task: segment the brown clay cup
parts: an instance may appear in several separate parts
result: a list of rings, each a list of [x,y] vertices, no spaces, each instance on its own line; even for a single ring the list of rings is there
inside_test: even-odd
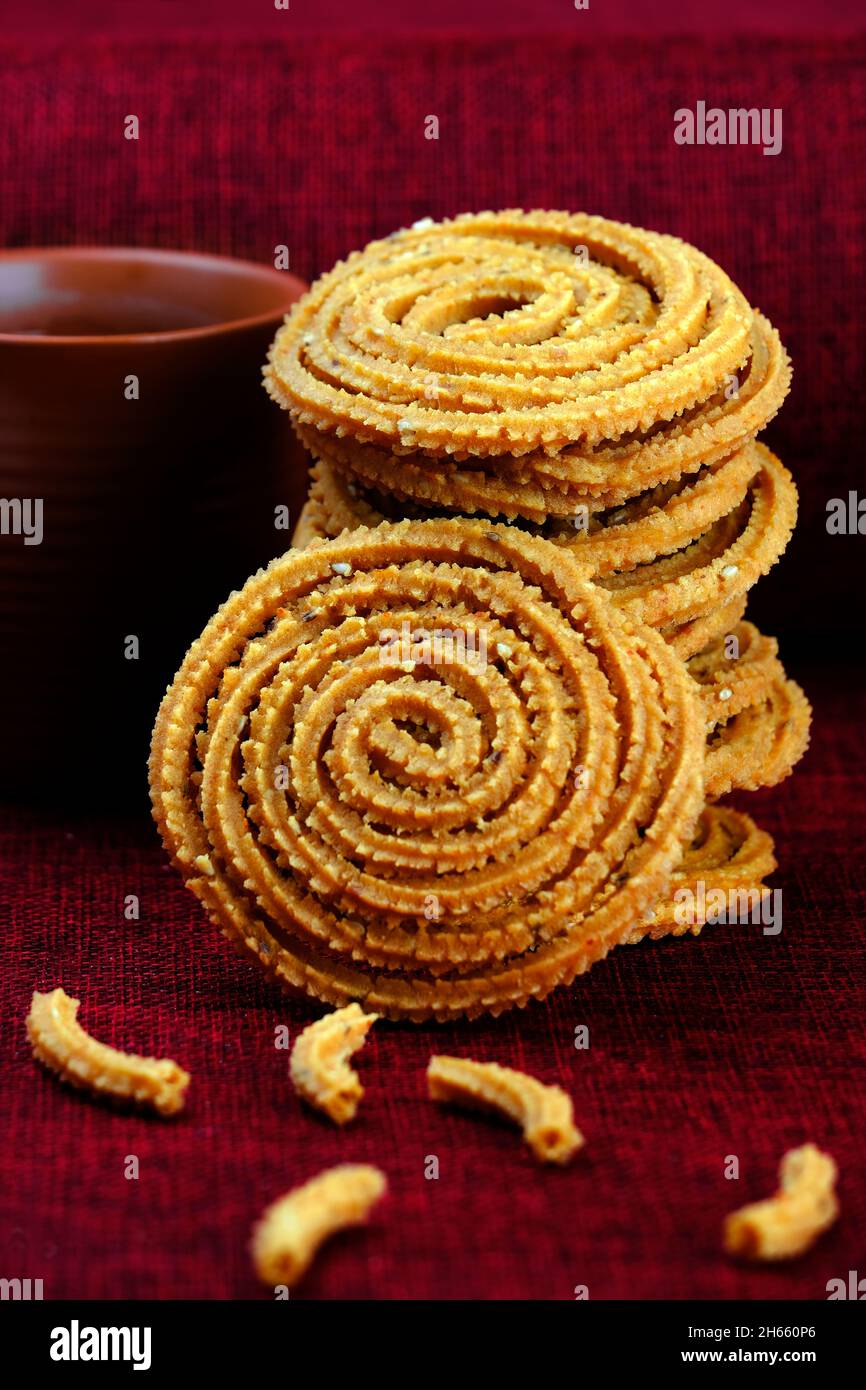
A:
[[[155,250],[69,249],[0,251],[0,795],[58,805],[119,805],[144,798],[148,739],[159,701],[189,645],[221,602],[257,568],[286,549],[306,491],[306,466],[285,417],[267,398],[260,380],[267,349],[286,311],[306,287],[299,279],[270,267],[214,256]]]

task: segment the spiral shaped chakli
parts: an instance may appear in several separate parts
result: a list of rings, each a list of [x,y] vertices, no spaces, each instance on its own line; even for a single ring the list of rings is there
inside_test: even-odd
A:
[[[380,525],[286,554],[229,598],[191,648],[159,710],[150,763],[153,811],[167,849],[215,923],[283,984],[340,1006],[355,1000],[379,1014],[414,1020],[494,1013],[545,995],[604,956],[663,893],[703,803],[704,723],[696,684],[663,638],[620,613],[568,554],[548,541],[477,521],[444,520]]]
[[[787,472],[769,451],[752,443],[720,469],[716,496],[709,503],[702,491],[705,479],[671,485],[620,509],[611,517],[595,517],[595,525],[577,538],[555,530],[553,540],[582,562],[623,610],[653,624],[689,664],[690,672],[702,687],[708,730],[729,722],[729,729],[711,735],[713,755],[708,773],[708,795],[717,796],[736,788],[752,789],[782,781],[802,755],[808,743],[809,707],[802,693],[789,682],[777,657],[777,643],[741,620],[749,587],[774,561],[790,535],[796,510],[796,492]],[[388,499],[366,495],[319,463],[294,539],[296,545],[380,522]],[[633,565],[634,557],[655,546],[681,539],[733,499],[735,509],[712,523],[683,549],[649,564]],[[523,523],[520,534],[541,532],[530,523]],[[746,719],[730,722],[748,708],[752,711]],[[613,571],[614,564],[633,567]]]
[[[523,522],[523,527],[569,549],[612,594],[615,603],[651,626],[673,629],[731,607],[774,565],[790,539],[797,515],[797,491],[789,473],[771,451],[753,441],[723,462],[703,471],[696,477],[661,486],[611,511],[580,519],[588,524],[580,529],[551,519],[542,527]],[[303,545],[316,538],[338,536],[343,530],[399,517],[402,504],[349,482],[321,460],[314,468],[310,496],[295,531],[294,544]],[[710,629],[702,634],[707,640],[718,633]]]
[[[786,778],[808,748],[812,709],[802,689],[788,677],[777,655],[777,640],[764,635],[751,623],[739,622],[687,662],[687,670],[699,686],[708,735],[705,781],[707,797],[713,800],[733,790],[755,790],[776,785]]]
[[[791,537],[797,514],[797,492],[790,475],[776,457],[761,444],[751,444],[750,451],[760,464],[749,484],[747,496],[734,509],[718,519],[682,549],[633,567],[599,575],[599,583],[613,594],[616,603],[641,620],[655,626],[679,624],[701,616],[744,595],[775,564]],[[636,529],[649,525],[650,517],[637,522]],[[592,554],[592,536],[587,537],[587,551]],[[580,559],[583,551],[578,544],[575,555]]]
[[[659,486],[609,511],[581,513],[571,520],[550,517],[542,524],[526,521],[518,523],[527,531],[575,548],[575,555],[599,576],[629,569],[686,547],[745,500],[762,467],[779,463],[769,453],[749,444],[715,466],[704,469],[695,478],[685,478]],[[382,520],[421,519],[446,514],[360,486],[320,459],[312,469],[309,497],[293,543],[302,545],[306,539],[332,537],[361,525],[378,525]]]
[[[597,511],[729,457],[758,432],[777,411],[789,387],[789,363],[775,331],[712,260],[677,239],[583,214],[508,211],[464,216],[399,232],[338,263],[295,307],[275,340],[265,375],[270,394],[291,412],[300,437],[315,457],[368,486],[437,509],[536,520],[573,516],[581,505]]]

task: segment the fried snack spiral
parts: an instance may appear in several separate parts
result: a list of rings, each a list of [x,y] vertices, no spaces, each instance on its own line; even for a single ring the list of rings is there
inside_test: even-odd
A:
[[[775,563],[787,545],[796,522],[797,492],[788,470],[762,445],[751,446],[761,462],[744,501],[683,549],[642,565],[598,577],[601,584],[615,595],[615,601],[643,621],[657,627],[687,621],[744,595]]]
[[[281,983],[341,1007],[354,1001],[386,1017],[415,1020],[495,1013],[543,996],[605,956],[662,893],[702,805],[704,731],[696,684],[661,637],[620,614],[564,551],[507,527],[460,520],[382,524],[282,556],[228,599],[190,650],[159,711],[149,764],[154,815],[170,855],[214,922]],[[393,661],[392,642],[405,626],[430,641]]]
[[[786,676],[776,654],[778,645],[742,620],[747,590],[775,562],[790,537],[796,514],[796,490],[787,471],[764,446],[751,444],[721,468],[696,481],[656,490],[606,517],[596,518],[589,531],[576,536],[547,528],[546,534],[586,566],[618,606],[661,630],[701,686],[709,730],[755,705],[760,708],[716,738],[707,791],[714,798],[735,788],[754,789],[782,781],[802,755],[808,743],[808,707],[785,686]],[[297,545],[381,522],[387,499],[373,498],[320,463],[313,471],[312,489],[292,541]],[[647,564],[634,564],[635,557],[649,553],[666,530],[672,544],[711,515],[719,500],[707,505],[704,489],[707,484],[738,504],[684,549]],[[784,709],[794,701],[793,719],[775,751],[773,730],[787,719]],[[725,655],[731,637],[736,638],[736,658]],[[613,564],[631,567],[610,573]],[[534,527],[528,534],[546,533]]]
[[[272,347],[265,383],[277,402],[290,409],[308,445],[311,431],[321,434],[323,457],[373,485],[387,479],[387,491],[439,506],[523,516],[568,515],[575,494],[611,501],[629,496],[729,454],[759,431],[777,410],[788,388],[788,362],[775,334],[718,266],[681,240],[584,214],[511,210],[481,213],[401,231],[340,262],[296,305]],[[544,495],[558,491],[571,501],[553,506]],[[450,460],[446,468],[425,465],[423,457]],[[495,470],[476,466],[485,458],[498,461]],[[439,477],[449,495],[435,494]]]
[[[635,942],[647,937],[658,939],[665,936],[699,935],[706,920],[705,906],[716,901],[718,893],[755,895],[759,903],[767,891],[763,881],[777,866],[772,837],[757,826],[752,818],[730,807],[713,805],[704,808],[695,835],[672,876],[668,890],[647,919],[627,940]],[[685,906],[683,890],[686,891],[689,910]]]
[[[595,517],[588,532],[577,535],[523,523],[519,534],[545,534],[583,563],[623,610],[659,628],[681,657],[690,658],[689,671],[701,686],[708,729],[730,720],[751,706],[759,707],[748,720],[734,724],[715,740],[707,794],[715,798],[735,788],[753,789],[782,781],[806,750],[809,708],[788,689],[775,642],[741,620],[748,588],[775,562],[790,537],[796,515],[796,490],[788,473],[768,449],[753,443],[725,464],[702,477],[655,490],[607,516]],[[298,545],[382,522],[388,499],[370,496],[320,463],[314,470],[310,495],[293,540]],[[718,510],[723,514],[684,549],[646,564],[635,561],[658,547],[684,540]],[[796,700],[793,720],[775,749],[773,729],[787,718],[783,708]],[[725,655],[731,637],[736,638],[736,657]],[[735,501],[735,511],[724,514],[725,504]]]
[[[777,656],[778,645],[775,639],[764,635],[750,622],[739,622],[724,637],[718,638],[687,662],[689,673],[699,683],[709,730],[752,705],[765,702],[775,683],[786,678],[784,670]]]
[[[731,633],[742,619],[746,610],[746,596],[740,596],[732,601],[708,609],[703,615],[680,624],[663,625],[659,630],[681,658],[687,660],[705,650],[710,644]]]
[[[683,548],[701,537],[707,529],[742,503],[764,460],[751,444],[715,466],[702,470],[696,478],[684,478],[651,490],[607,512],[587,513],[585,531],[572,523],[584,520],[583,516],[567,520],[550,518],[542,525],[523,521],[524,528],[568,547],[599,576],[627,570]],[[292,541],[300,547],[313,538],[331,538],[361,525],[374,526],[385,520],[422,519],[444,514],[394,499],[349,481],[321,459],[312,470],[309,497]]]

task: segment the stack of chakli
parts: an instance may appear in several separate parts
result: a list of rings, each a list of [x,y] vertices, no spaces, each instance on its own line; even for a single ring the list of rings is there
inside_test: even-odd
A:
[[[438,224],[426,219],[352,254],[317,282],[277,335],[265,373],[267,391],[285,407],[313,461],[310,494],[293,538],[296,547],[399,519],[465,516],[490,519],[565,549],[587,569],[625,615],[658,630],[684,661],[699,687],[706,725],[705,810],[678,872],[679,886],[758,889],[775,864],[772,841],[748,816],[716,803],[728,791],[773,786],[787,776],[808,745],[810,705],[778,661],[776,642],[743,620],[748,592],[785,549],[796,521],[797,490],[787,469],[756,437],[781,406],[790,384],[790,363],[776,331],[715,262],[679,239],[589,215],[511,210],[464,215]],[[669,904],[634,933],[700,930],[701,915],[673,922]]]
[[[758,905],[775,862],[772,840],[743,812],[717,802],[729,790],[775,784],[787,774],[808,741],[809,705],[779,664],[775,643],[743,619],[747,590],[778,559],[794,524],[796,492],[785,468],[756,439],[788,389],[788,362],[775,332],[713,263],[680,242],[589,217],[517,212],[471,216],[401,232],[336,266],[294,309],[273,346],[266,381],[314,458],[314,479],[294,547],[230,596],[188,651],[158,713],[149,764],[154,815],[170,856],[216,926],[282,985],[340,1007],[355,1000],[370,1011],[415,1022],[504,1012],[567,984],[623,942],[699,930],[720,899]]]

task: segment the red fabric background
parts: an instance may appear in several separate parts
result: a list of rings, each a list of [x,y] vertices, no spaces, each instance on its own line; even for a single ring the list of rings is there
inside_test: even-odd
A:
[[[393,1189],[370,1231],[343,1236],[310,1275],[305,1296],[568,1298],[584,1283],[593,1297],[824,1297],[826,1281],[864,1267],[863,966],[863,690],[850,656],[850,595],[862,572],[862,539],[825,535],[825,500],[859,484],[864,353],[864,42],[714,41],[507,44],[490,39],[363,42],[20,45],[0,47],[0,243],[115,242],[203,247],[268,260],[277,242],[291,246],[293,269],[308,277],[368,238],[423,215],[510,204],[582,207],[684,234],[720,260],[778,325],[797,365],[795,392],[769,436],[797,473],[803,504],[799,534],[780,567],[759,587],[753,614],[785,639],[783,655],[817,702],[815,744],[791,783],[742,801],[777,837],[786,926],[777,939],[750,928],[708,928],[701,939],[623,949],[549,1004],[494,1022],[421,1031],[378,1025],[359,1063],[368,1094],[357,1125],[342,1135],[302,1111],[288,1086],[286,1055],[272,1047],[275,1023],[297,1031],[316,1011],[284,1000],[223,944],[169,870],[145,820],[89,820],[8,808],[1,823],[0,912],[4,929],[0,1276],[44,1277],[46,1297],[254,1297],[245,1247],[250,1224],[264,1203],[320,1166],[346,1158],[379,1162]],[[23,1028],[30,990],[61,984],[83,999],[83,1022],[108,1041],[175,1056],[194,1073],[188,1108],[175,1124],[113,1114],[61,1089],[30,1061]],[[435,1108],[424,1100],[424,1065],[433,1049],[511,1062],[570,1089],[587,1150],[567,1172],[541,1172],[509,1129]],[[843,1220],[808,1257],[787,1269],[743,1271],[719,1255],[719,1224],[726,1210],[771,1189],[782,1150],[809,1137],[829,1147],[841,1165]],[[681,149],[673,145],[673,110],[696,102],[784,107],[784,153],[774,160],[751,148]],[[122,140],[122,117],[134,111],[142,123],[138,145]],[[140,894],[142,921],[124,922],[123,899]],[[725,1155],[740,1155],[741,1181],[722,1179]],[[440,116],[440,142],[423,140],[424,115]],[[590,1026],[590,1052],[574,1051],[574,1026]],[[440,1181],[424,1181],[424,1157],[439,1155]],[[128,1154],[142,1163],[137,1183],[122,1177]]]
[[[274,0],[257,0],[252,6],[239,0],[151,0],[145,5],[133,0],[42,0],[37,9],[22,0],[0,0],[0,32],[51,42],[61,37],[106,34],[141,37],[183,34],[212,37],[229,33],[284,39],[297,35],[425,32],[456,28],[486,32],[492,39],[506,33],[556,32],[593,38],[625,33],[654,36],[688,33],[717,34],[746,31],[772,34],[849,32],[863,25],[861,0],[764,0],[759,7],[750,0],[728,0],[724,6],[707,5],[703,0],[592,0],[587,9],[577,11],[573,0],[480,0],[438,0],[434,6],[419,0],[291,0],[286,8],[276,9]]]

